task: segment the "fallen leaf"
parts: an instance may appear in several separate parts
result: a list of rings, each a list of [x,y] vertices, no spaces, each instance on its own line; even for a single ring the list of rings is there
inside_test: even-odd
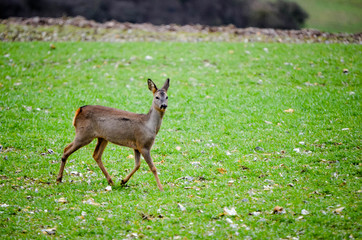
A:
[[[234,180],[230,180],[229,182],[228,180],[228,185],[231,186],[232,186],[235,181]]]
[[[105,189],[105,191],[112,191],[112,187],[111,186],[107,186]]]
[[[182,211],[186,211],[186,208],[182,205],[179,203],[177,205],[180,209]]]
[[[54,235],[55,235],[56,231],[56,228],[52,228],[48,229],[43,229],[41,230],[43,234]]]
[[[341,207],[336,209],[335,208],[334,213],[339,214],[343,213],[342,212],[345,208],[346,207]]]
[[[238,215],[237,214],[237,213],[234,207],[231,207],[230,209],[226,207],[224,207],[223,210],[225,215],[234,216]]]
[[[301,149],[300,148],[296,148],[292,150],[295,152],[298,153],[302,152],[301,151]]]
[[[224,174],[228,171],[226,169],[222,168],[217,168],[217,171],[222,174]]]
[[[56,202],[61,203],[67,203],[68,201],[63,197],[59,198],[61,199],[56,200]]]
[[[302,215],[308,215],[310,213],[306,210],[304,208],[301,212]]]
[[[284,112],[289,113],[293,113],[294,111],[294,109],[286,109],[288,110],[284,110]]]
[[[253,212],[249,213],[249,215],[256,216],[258,216],[262,214],[262,212],[258,211]]]
[[[277,206],[273,209],[273,214],[282,214],[286,213],[286,212],[283,207]]]
[[[90,198],[91,199],[81,201],[85,204],[94,205],[95,206],[99,206],[100,204],[95,202],[94,199]]]
[[[263,121],[267,124],[272,124],[272,122],[264,120],[266,121]]]
[[[191,165],[195,167],[201,167],[201,163],[199,162],[191,162]]]
[[[95,220],[100,221],[104,221],[104,218],[98,218]]]

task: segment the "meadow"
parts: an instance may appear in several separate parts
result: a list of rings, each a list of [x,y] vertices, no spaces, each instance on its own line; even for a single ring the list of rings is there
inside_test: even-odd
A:
[[[146,43],[59,42],[51,44],[46,42],[0,42],[0,235],[2,239],[66,238],[73,239],[100,237],[106,239],[361,239],[361,89],[362,45],[324,44],[241,43]],[[166,78],[170,78],[169,105],[151,154],[158,170],[165,192],[158,191],[153,175],[142,158],[142,166],[124,188],[119,183],[134,166],[133,150],[109,144],[103,156],[104,165],[116,183],[110,192],[106,189],[108,183],[92,157],[95,142],[74,153],[68,160],[62,184],[55,184],[63,149],[74,138],[73,116],[78,107],[92,104],[103,105],[139,113],[148,113],[152,100],[152,95],[146,86],[148,77],[161,87]]]
[[[332,32],[340,32],[357,33],[362,31],[362,14],[361,16],[362,1],[358,0],[287,0],[296,2],[309,14],[309,18],[307,19],[304,27],[309,28],[318,29],[323,31]]]

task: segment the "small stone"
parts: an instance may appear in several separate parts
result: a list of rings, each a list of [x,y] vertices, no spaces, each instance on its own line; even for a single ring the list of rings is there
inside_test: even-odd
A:
[[[258,146],[256,148],[255,146],[255,151],[264,151],[264,149],[262,147]]]
[[[105,189],[105,191],[112,191],[112,187],[111,186],[107,186]]]

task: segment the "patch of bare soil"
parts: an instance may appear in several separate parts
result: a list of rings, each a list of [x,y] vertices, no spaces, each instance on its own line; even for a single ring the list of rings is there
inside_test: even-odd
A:
[[[120,23],[116,21],[109,21],[104,23],[100,23],[80,17],[66,18],[46,18],[35,17],[31,18],[18,18],[0,19],[0,41],[97,41],[117,42],[138,41],[165,41],[186,42],[215,41],[238,42],[274,42],[297,43],[329,43],[362,44],[362,33],[349,34],[347,33],[330,33],[312,29],[292,30],[264,29],[256,28],[237,28],[232,25],[216,27],[212,26],[194,25],[187,25],[181,26],[172,24],[158,26],[146,23],[144,24]]]

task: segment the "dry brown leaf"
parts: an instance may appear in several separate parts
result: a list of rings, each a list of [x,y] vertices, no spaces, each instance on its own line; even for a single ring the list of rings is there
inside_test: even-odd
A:
[[[59,203],[67,203],[68,201],[63,197],[62,197],[56,201]]]
[[[341,207],[336,209],[335,208],[334,213],[339,214],[343,213],[342,212],[345,208],[346,207]]]
[[[283,207],[277,206],[273,209],[273,214],[281,214],[285,213],[285,211]]]
[[[291,109],[284,110],[284,112],[289,113],[294,113],[294,109],[289,108]]]
[[[222,174],[224,174],[228,171],[226,169],[222,168],[217,168],[217,171]]]

